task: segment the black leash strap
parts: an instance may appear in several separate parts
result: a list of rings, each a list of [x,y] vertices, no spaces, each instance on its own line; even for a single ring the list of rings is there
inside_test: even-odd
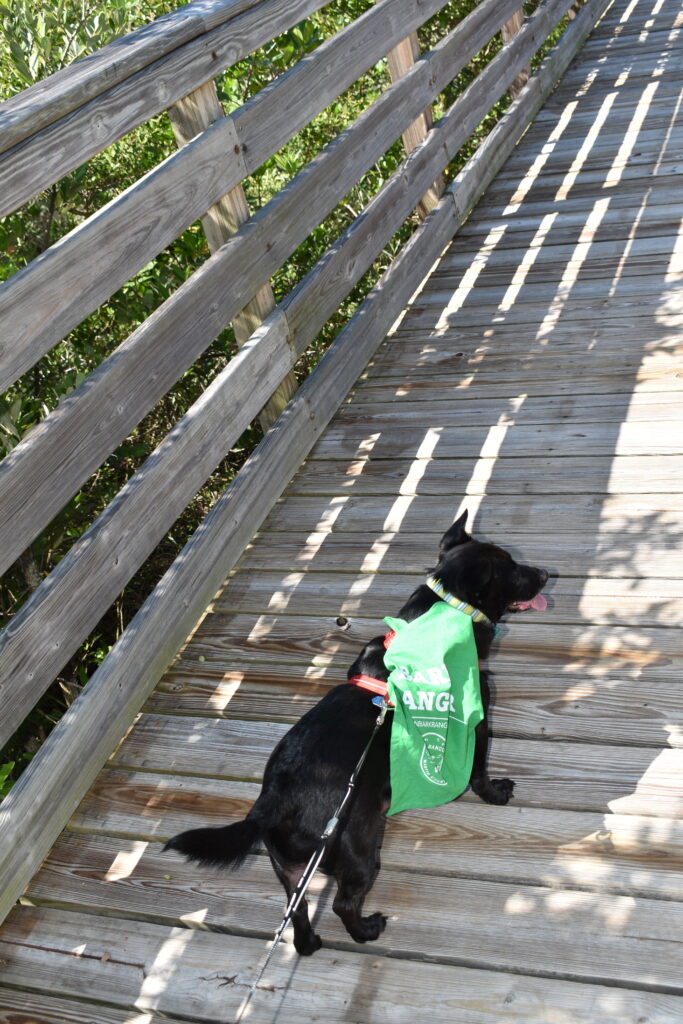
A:
[[[297,886],[291,896],[282,921],[275,934],[265,959],[236,1018],[236,1024],[239,1024],[260,982],[274,951],[305,894],[314,874],[324,857],[329,841],[336,829],[343,811],[353,792],[357,778],[378,731],[385,719],[386,713],[393,706],[383,699],[380,710],[371,735],[350,777],[345,795],[322,832],[319,842],[306,867]],[[380,700],[382,698],[374,698],[373,703]]]

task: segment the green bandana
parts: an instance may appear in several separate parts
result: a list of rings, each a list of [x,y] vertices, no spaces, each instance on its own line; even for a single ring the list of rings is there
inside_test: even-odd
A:
[[[436,806],[453,800],[466,789],[470,778],[474,752],[474,729],[484,716],[481,698],[478,663],[472,620],[468,614],[439,601],[428,612],[409,623],[402,619],[385,618],[385,622],[396,633],[384,657],[388,673],[389,698],[394,704],[390,753],[390,770],[392,797],[389,816],[409,808]]]

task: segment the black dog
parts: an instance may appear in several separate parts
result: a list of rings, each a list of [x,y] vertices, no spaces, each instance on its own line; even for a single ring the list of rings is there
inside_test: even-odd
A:
[[[378,712],[370,692],[345,683],[334,688],[281,739],[266,765],[261,793],[244,820],[221,828],[200,828],[177,835],[167,843],[165,849],[174,849],[201,863],[238,868],[259,841],[265,845],[276,874],[290,899],[329,819],[345,794],[350,775],[370,737]],[[390,714],[371,746],[349,806],[322,861],[321,870],[335,878],[338,885],[333,907],[353,939],[361,943],[378,938],[387,921],[381,913],[361,916],[364,901],[380,868],[379,854],[390,797],[389,772]],[[483,611],[490,621],[473,623],[479,659],[486,659],[495,633],[493,624],[506,612],[519,610],[537,597],[549,577],[545,571],[517,564],[507,552],[493,544],[474,541],[465,530],[467,513],[463,514],[441,539],[438,563],[432,574],[449,593]],[[510,779],[489,779],[486,766],[488,730],[486,718],[476,727],[474,760],[470,783],[473,791],[487,803],[506,804],[515,786]],[[349,670],[348,677],[359,674],[386,680],[384,636],[371,639]],[[304,898],[293,916],[295,949],[308,956],[322,946],[309,921],[307,904]],[[411,622],[441,599],[425,584],[417,588],[397,615]],[[485,711],[489,701],[488,673],[481,671],[481,689]]]

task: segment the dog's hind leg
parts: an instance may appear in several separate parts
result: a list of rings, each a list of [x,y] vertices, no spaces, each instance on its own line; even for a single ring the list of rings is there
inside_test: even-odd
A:
[[[379,854],[381,843],[381,831],[376,843],[368,850],[359,855],[358,851],[346,851],[334,873],[338,888],[333,904],[333,910],[339,916],[351,937],[358,942],[372,941],[378,938],[386,926],[386,917],[378,911],[363,918],[362,913],[364,901],[374,882],[379,869]]]
[[[307,899],[303,897],[298,906],[291,916],[294,932],[294,945],[299,955],[310,956],[322,947],[322,940],[314,931],[309,920]],[[304,867],[285,868],[278,864],[271,855],[270,859],[274,870],[285,890],[288,904],[294,891],[300,880],[303,873]]]

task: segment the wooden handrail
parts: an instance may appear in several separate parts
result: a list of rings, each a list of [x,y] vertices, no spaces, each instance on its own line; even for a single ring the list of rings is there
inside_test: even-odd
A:
[[[165,110],[168,106],[322,6],[325,0],[261,0],[245,4],[240,1],[236,6],[244,12],[212,28],[212,18],[201,19],[208,28],[203,34],[185,43],[71,110],[0,155],[0,177],[4,184],[0,198],[0,216],[4,216],[145,121]],[[219,13],[230,12],[233,0],[195,0],[192,7],[211,9],[213,5]],[[30,106],[21,122],[30,125]],[[115,50],[123,41],[109,44]]]
[[[445,0],[379,0],[376,6],[231,115],[215,122],[212,126],[40,256],[0,288],[0,391],[6,388],[204,212],[254,171],[361,75],[384,55],[386,45],[392,45],[442,6]],[[155,231],[142,232],[139,225],[154,223]],[[292,102],[299,92],[303,98],[296,105]],[[507,2],[503,10],[511,10],[515,5]]]
[[[7,853],[0,863],[0,918],[10,908],[164,670],[411,295],[527,127],[530,120],[611,0],[589,0],[543,65],[408,242],[282,414],[132,622],[0,808]],[[22,609],[0,639],[0,688],[6,692],[9,724],[19,720],[128,579],[290,367],[485,115],[567,10],[567,0],[547,0],[419,143],[348,230],[262,325]],[[100,459],[160,388],[165,389],[229,319],[233,319],[286,256],[376,159],[429,104],[476,50],[496,33],[514,5],[484,0],[475,11],[391,87],[264,208],[252,216],[86,383],[24,440],[4,464],[11,483],[5,495],[17,531],[26,512],[26,487],[41,488],[32,529],[50,514],[52,494],[68,478],[55,503]],[[28,653],[34,659],[29,674],[24,669]]]

